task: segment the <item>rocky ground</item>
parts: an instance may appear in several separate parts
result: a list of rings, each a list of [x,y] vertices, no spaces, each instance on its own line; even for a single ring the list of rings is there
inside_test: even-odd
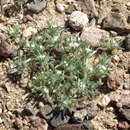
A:
[[[40,0],[33,0],[36,2],[30,4],[25,2],[24,6],[17,6],[11,1],[5,0],[1,0],[2,10],[1,8],[0,25],[0,95],[0,130],[14,130],[18,129],[23,130],[48,130],[46,129],[63,130],[116,130],[120,129],[129,130],[130,128],[130,51],[130,5],[130,0],[56,0],[52,0],[47,2],[44,0],[38,1]],[[21,26],[23,35],[26,37],[32,36],[32,32],[35,33],[39,32],[47,27],[47,22],[49,21],[59,26],[66,26],[71,29],[67,33],[74,34],[80,37],[81,40],[89,43],[92,48],[103,51],[101,47],[101,39],[119,39],[123,42],[122,49],[115,49],[111,52],[112,58],[112,67],[110,73],[105,82],[104,86],[100,91],[96,98],[75,105],[76,109],[73,114],[73,117],[70,121],[68,116],[62,119],[62,115],[60,112],[57,117],[52,118],[54,114],[49,114],[53,109],[49,106],[44,104],[41,99],[37,99],[32,95],[27,87],[27,79],[23,79],[19,84],[14,82],[18,76],[11,77],[10,71],[12,63],[12,59],[15,55],[15,49],[17,45],[8,44],[5,40],[7,36],[6,29],[9,25],[20,24]]]

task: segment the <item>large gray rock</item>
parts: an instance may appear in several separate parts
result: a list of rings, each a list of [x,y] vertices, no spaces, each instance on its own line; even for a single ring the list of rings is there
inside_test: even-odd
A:
[[[129,33],[130,31],[130,26],[127,22],[127,18],[124,14],[120,12],[121,13],[115,12],[111,12],[103,21],[102,26],[103,24],[103,28],[116,31],[117,32],[120,34],[121,33],[125,33],[123,32],[127,33],[125,32]]]
[[[80,37],[81,41],[88,43],[91,47],[96,47],[100,46],[100,40],[103,39],[108,38],[109,37],[109,33],[107,31],[97,28],[93,26],[89,27],[86,27],[82,32]]]

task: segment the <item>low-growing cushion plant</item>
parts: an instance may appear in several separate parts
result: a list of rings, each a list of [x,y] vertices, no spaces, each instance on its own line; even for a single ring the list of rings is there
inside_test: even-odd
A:
[[[117,49],[115,50],[122,49],[121,47],[122,45],[122,40],[120,39],[110,38],[108,39],[102,40],[101,43],[101,47],[105,49],[112,50],[114,50]]]
[[[97,56],[95,51],[90,48],[87,43],[81,42],[79,38],[75,36],[65,34],[65,31],[63,27],[56,27],[49,24],[47,28],[43,31],[39,33],[34,35],[30,38],[26,38],[22,36],[19,41],[19,48],[23,50],[24,54],[19,56],[14,59],[15,64],[15,68],[19,73],[24,74],[26,73],[30,79],[30,87],[33,93],[40,97],[44,98],[50,104],[55,107],[59,107],[62,109],[66,108],[70,108],[77,102],[83,100],[87,97],[94,95],[95,91],[98,87],[102,85],[102,78],[108,74],[109,66],[109,59],[106,55],[101,56]],[[96,62],[91,62],[93,56],[94,58],[95,56]]]

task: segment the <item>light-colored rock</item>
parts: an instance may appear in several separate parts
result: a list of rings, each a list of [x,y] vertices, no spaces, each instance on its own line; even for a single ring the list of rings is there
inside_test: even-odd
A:
[[[39,102],[38,106],[39,108],[43,108],[44,106],[43,102]]]
[[[32,27],[29,27],[23,31],[23,36],[25,37],[29,37],[33,34],[36,34],[37,33],[37,29]]]
[[[80,37],[81,41],[88,43],[91,47],[96,47],[100,46],[100,40],[103,39],[108,38],[109,37],[109,33],[107,31],[97,28],[93,26],[91,27],[86,27],[82,32]]]
[[[112,90],[116,90],[121,87],[124,81],[123,79],[124,73],[122,69],[116,69],[110,72],[108,77],[107,80],[107,87]]]
[[[78,31],[82,30],[86,25],[87,27],[88,22],[89,22],[87,14],[84,13],[80,11],[73,11],[69,18],[69,24],[73,29]]]
[[[74,114],[75,121],[76,120],[80,122],[82,122],[87,114],[87,110],[85,109],[81,109],[83,110],[76,111]]]
[[[97,114],[98,113],[98,109],[97,105],[93,104],[95,103],[90,103],[88,104],[87,104],[85,108],[80,110],[75,111],[73,117],[74,117],[74,121],[77,122],[83,122],[84,119],[89,120],[93,119]]]
[[[128,1],[126,5],[129,7],[130,7],[130,0],[129,3]]]
[[[98,105],[99,105],[104,108],[105,107],[110,103],[111,99],[110,100],[109,96],[105,95],[104,96],[103,95],[98,103]]]
[[[56,10],[61,13],[63,13],[65,10],[65,6],[64,8],[63,4],[57,3],[56,6]]]
[[[113,31],[110,31],[110,35],[113,37],[117,36],[117,32]]]
[[[0,109],[0,113],[1,115],[3,111],[1,107]]]
[[[4,122],[3,121],[0,117],[0,124]]]

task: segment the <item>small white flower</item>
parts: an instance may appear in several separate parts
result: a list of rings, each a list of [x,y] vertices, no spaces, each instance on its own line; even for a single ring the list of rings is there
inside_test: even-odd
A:
[[[63,72],[58,70],[57,69],[57,74],[61,74]]]
[[[44,59],[45,57],[45,55],[39,55],[40,60],[41,59]]]
[[[60,36],[54,36],[53,39],[54,42],[58,41],[59,37]]]
[[[68,64],[65,60],[64,62],[65,66],[68,66]]]
[[[107,70],[107,68],[103,65],[102,64],[99,68],[102,70]]]
[[[35,44],[30,44],[30,46],[28,47],[35,48]]]
[[[77,42],[72,42],[68,45],[70,45],[70,47],[78,47],[80,44]]]
[[[84,90],[86,86],[85,84],[81,82],[81,85],[80,85]]]
[[[92,52],[92,50],[88,48],[85,49],[87,52],[88,53]]]
[[[49,92],[47,88],[44,88],[44,92],[46,93],[50,93]]]
[[[44,47],[41,45],[38,47],[41,49]]]

